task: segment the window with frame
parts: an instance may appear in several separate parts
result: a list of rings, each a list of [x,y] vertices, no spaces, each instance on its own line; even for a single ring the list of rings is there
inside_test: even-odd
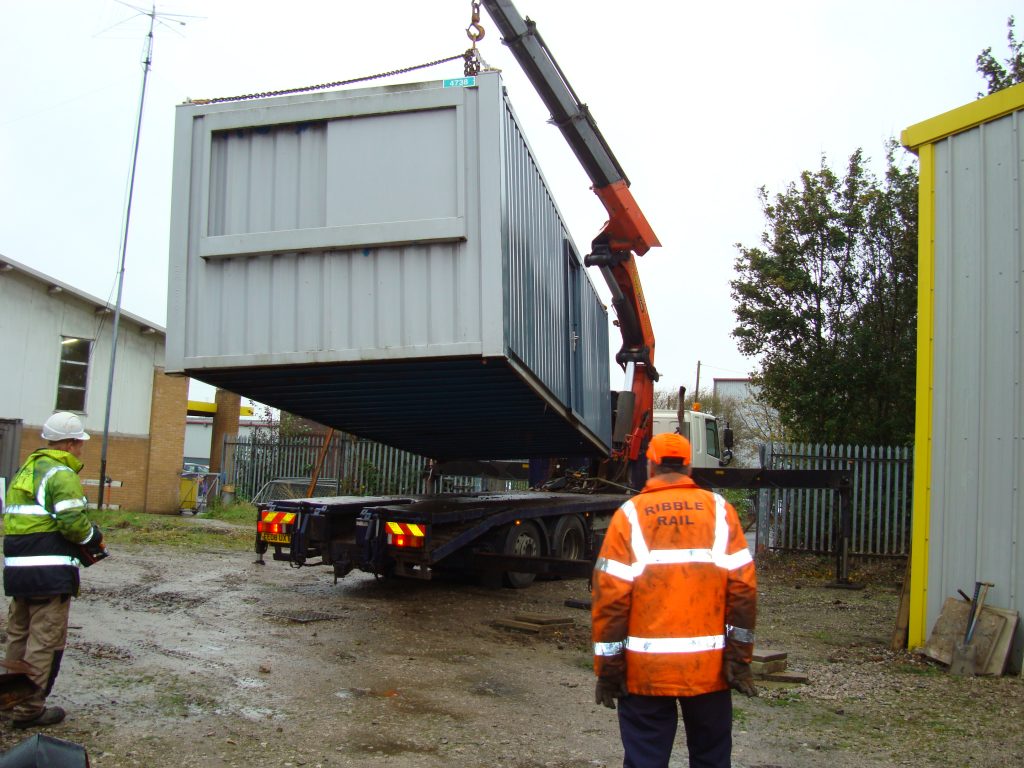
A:
[[[84,413],[85,409],[89,365],[93,340],[73,337],[62,337],[60,362],[56,400],[56,410]]]

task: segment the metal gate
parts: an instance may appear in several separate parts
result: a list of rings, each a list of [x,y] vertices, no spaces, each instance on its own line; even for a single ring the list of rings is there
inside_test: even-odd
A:
[[[853,472],[851,554],[868,555],[905,555],[909,554],[912,493],[912,448],[908,446],[873,446],[772,443],[762,446],[761,466],[770,469],[848,469]],[[769,549],[826,553],[833,550],[840,519],[837,495],[823,489],[773,490],[758,491],[757,504],[759,538]]]

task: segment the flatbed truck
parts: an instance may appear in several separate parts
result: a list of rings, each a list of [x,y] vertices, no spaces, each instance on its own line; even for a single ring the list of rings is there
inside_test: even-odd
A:
[[[336,580],[357,569],[380,575],[426,579],[457,571],[502,577],[509,587],[526,587],[538,574],[588,577],[612,515],[628,496],[641,488],[646,478],[645,448],[655,430],[654,383],[660,378],[654,364],[654,336],[634,258],[661,244],[629,189],[629,181],[586,107],[573,90],[531,20],[522,18],[510,0],[482,0],[474,5],[473,42],[483,37],[477,7],[485,8],[590,179],[610,218],[593,241],[584,263],[599,270],[608,286],[623,344],[614,358],[624,372],[625,387],[614,394],[611,456],[591,460],[589,471],[569,472],[536,491],[392,497],[330,497],[271,502],[258,510],[256,549],[259,563],[272,547],[272,557],[296,566],[323,565],[332,567]],[[706,414],[679,414],[677,430],[689,436],[695,450],[693,474],[718,487],[763,487],[774,482],[763,472],[727,476],[722,468],[731,459],[729,432],[724,432],[724,451],[718,445],[717,422]],[[789,488],[806,481],[792,475],[781,481]],[[838,483],[836,476],[819,482]]]

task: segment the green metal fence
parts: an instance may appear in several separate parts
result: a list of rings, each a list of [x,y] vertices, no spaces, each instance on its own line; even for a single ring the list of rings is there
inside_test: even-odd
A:
[[[853,472],[851,554],[870,555],[908,555],[911,541],[912,463],[913,452],[911,446],[873,446],[774,443],[763,446],[761,465],[769,469],[849,469]],[[797,490],[764,490],[757,493],[758,532],[759,544],[773,550],[825,553],[832,551],[839,522],[839,495],[827,489],[801,489]]]
[[[419,494],[426,493],[427,458],[348,434],[336,432],[327,449],[313,496],[353,495],[357,496]],[[287,497],[301,498],[307,496],[309,480],[323,446],[324,435],[280,438],[272,434],[268,436],[243,437],[225,442],[223,467],[226,484],[234,484],[237,498],[259,501]],[[508,482],[471,476],[444,475],[441,479],[439,492],[458,492],[512,489]]]

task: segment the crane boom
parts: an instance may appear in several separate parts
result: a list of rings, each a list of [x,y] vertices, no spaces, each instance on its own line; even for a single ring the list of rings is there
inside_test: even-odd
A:
[[[594,190],[608,213],[608,220],[593,242],[584,264],[599,268],[611,292],[622,340],[616,360],[626,373],[627,387],[617,396],[613,457],[635,463],[653,432],[653,384],[659,377],[654,365],[655,339],[634,258],[661,244],[629,189],[629,180],[597,126],[587,106],[579,99],[531,20],[523,18],[510,0],[481,0],[483,5],[519,64],[551,114],[552,121],[560,130],[592,182]]]

